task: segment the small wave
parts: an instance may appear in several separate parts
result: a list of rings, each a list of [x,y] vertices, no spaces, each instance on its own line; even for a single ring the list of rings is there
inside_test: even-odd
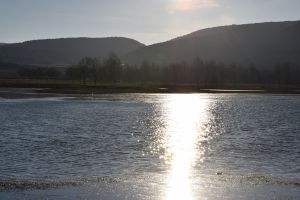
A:
[[[76,186],[80,186],[86,183],[115,183],[119,182],[124,181],[128,178],[124,177],[123,178],[117,177],[79,177],[81,178],[77,178],[65,180],[47,180],[49,179],[43,180],[8,180],[0,181],[0,191],[21,190],[32,190],[49,189],[65,187]]]
[[[53,180],[49,179],[41,180],[8,180],[0,181],[0,192],[6,191],[21,190],[40,190],[53,189],[65,187],[69,187],[84,186],[85,184],[92,183],[116,184],[117,183],[136,183],[134,184],[144,183],[149,181],[158,181],[150,176],[125,176],[115,177],[105,176],[103,177],[80,177],[72,179],[64,180]],[[227,175],[220,176],[206,176],[204,177],[212,180],[209,181],[220,181],[227,182],[238,185],[244,184],[261,185],[278,185],[285,186],[300,187],[300,179],[291,179],[274,176],[258,175],[247,175],[243,176]]]
[[[232,182],[237,184],[248,183],[255,185],[267,184],[276,185],[293,186],[300,187],[300,179],[296,179],[286,178],[276,176],[258,175],[246,175],[242,176],[221,176],[220,179],[222,181],[228,182]]]
[[[42,189],[57,188],[67,186],[77,186],[81,184],[79,182],[71,181],[54,181],[34,180],[18,180],[16,181],[1,181],[0,184],[0,191],[19,190],[25,190],[38,189]]]

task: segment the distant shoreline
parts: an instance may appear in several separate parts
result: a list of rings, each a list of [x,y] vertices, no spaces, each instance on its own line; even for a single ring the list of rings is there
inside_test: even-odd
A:
[[[157,93],[161,94],[182,93],[200,93],[220,94],[224,93],[229,94],[277,94],[297,95],[300,94],[300,89],[289,89],[291,90],[284,89],[280,90],[270,89],[264,89],[242,88],[239,89],[235,88],[226,88],[216,89],[200,88],[196,86],[190,85],[174,85],[152,84],[127,84],[129,83],[99,84],[95,85],[91,84],[85,85],[76,83],[76,85],[70,81],[32,80],[23,80],[19,79],[15,80],[6,80],[0,79],[0,97],[4,96],[7,97],[11,96],[15,97],[19,96],[23,96],[24,92],[31,95],[36,96],[51,96],[60,95],[64,94],[69,96],[76,95],[110,94],[135,93]]]

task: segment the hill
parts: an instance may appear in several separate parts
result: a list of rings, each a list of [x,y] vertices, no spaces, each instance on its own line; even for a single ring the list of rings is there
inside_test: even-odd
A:
[[[281,62],[288,62],[300,64],[300,21],[293,21],[291,22],[273,22],[252,24],[224,26],[200,30],[184,36],[165,42],[144,47],[130,53],[123,57],[124,62],[135,64],[139,64],[146,60],[147,61],[159,64],[166,64],[185,61],[189,62],[198,57],[204,60],[213,60],[218,62],[247,64],[252,63],[260,65],[272,65]]]
[[[65,65],[77,63],[81,58],[86,56],[93,57],[102,58],[113,52],[120,56],[128,53],[144,46],[144,45],[134,40],[126,38],[116,37],[112,37],[110,38],[71,38],[51,39],[41,40],[27,41],[22,43],[8,44],[0,46],[0,61],[4,62],[13,63],[25,64],[44,65]]]

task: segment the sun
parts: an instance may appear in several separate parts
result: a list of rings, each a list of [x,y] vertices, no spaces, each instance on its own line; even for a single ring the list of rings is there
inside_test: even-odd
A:
[[[170,0],[170,10],[173,11],[182,11],[182,12],[186,11],[190,11],[196,9],[206,8],[211,7],[215,7],[218,5],[216,1],[214,0]]]
[[[187,11],[192,9],[193,7],[194,0],[172,0],[171,7],[172,10],[179,11]]]

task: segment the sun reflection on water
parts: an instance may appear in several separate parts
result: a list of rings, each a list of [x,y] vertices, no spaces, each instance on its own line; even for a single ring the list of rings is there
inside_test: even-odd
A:
[[[207,118],[207,100],[199,95],[191,94],[181,94],[179,95],[174,95],[170,96],[165,103],[165,108],[167,120],[167,127],[163,144],[166,152],[164,158],[165,162],[169,164],[170,168],[168,176],[165,200],[172,200],[181,199],[190,200],[194,199],[191,186],[191,174],[193,166],[197,160],[201,159],[203,152],[197,145],[203,136],[200,129],[201,125]]]

